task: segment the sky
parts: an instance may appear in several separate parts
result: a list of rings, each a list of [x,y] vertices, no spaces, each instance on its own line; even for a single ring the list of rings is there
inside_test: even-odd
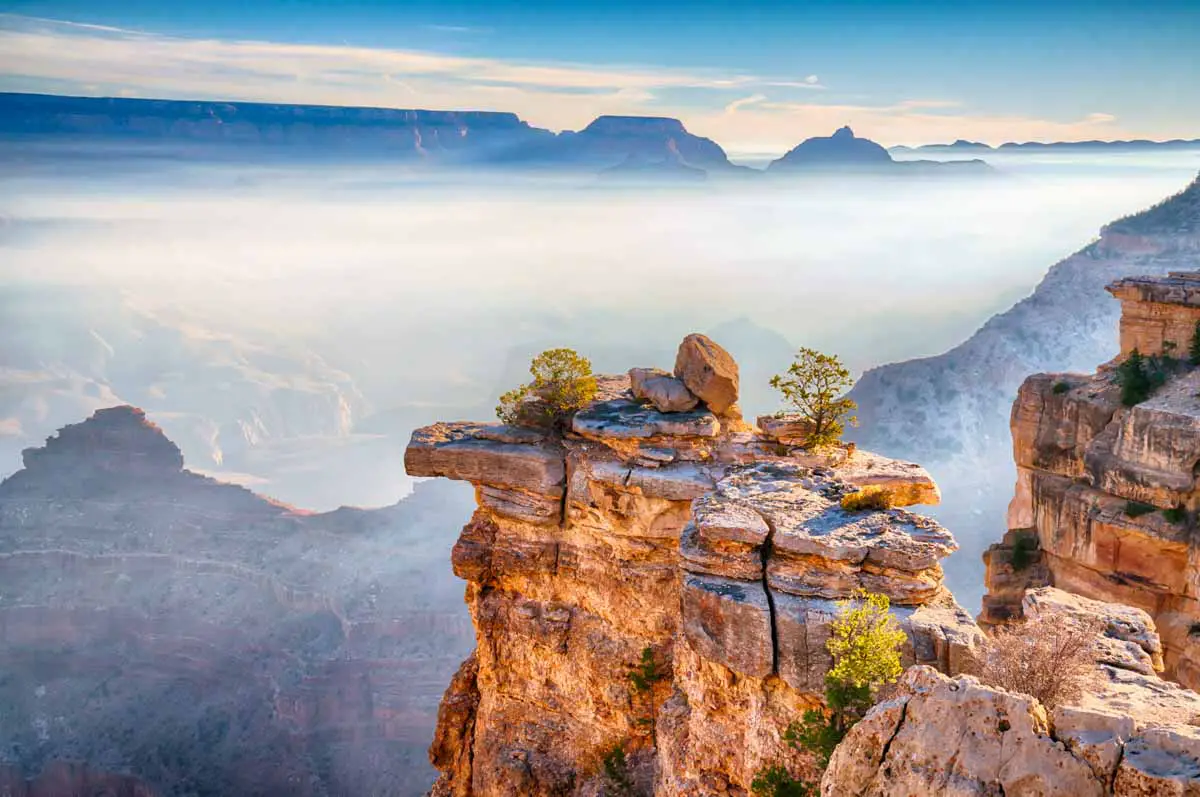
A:
[[[901,2],[854,0],[839,2],[653,2],[630,0],[456,0],[396,2],[370,0],[0,0],[0,90],[88,95],[210,99],[415,108],[514,111],[533,125],[555,130],[580,128],[600,113],[671,116],[734,153],[776,153],[845,124],[885,145],[935,143],[963,138],[997,144],[1005,141],[1200,138],[1200,2],[1121,1]]]

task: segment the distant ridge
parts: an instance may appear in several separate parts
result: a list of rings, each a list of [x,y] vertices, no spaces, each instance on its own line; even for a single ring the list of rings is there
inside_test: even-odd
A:
[[[984,143],[958,140],[950,144],[928,144],[915,147],[905,146],[896,146],[889,148],[889,152],[897,153],[916,152],[960,152],[964,151],[985,152],[1061,150],[1130,150],[1134,151],[1164,149],[1200,149],[1200,138],[1196,139],[1173,139],[1165,141],[1156,141],[1143,139],[1106,141],[1102,140],[1045,142],[1009,142],[994,147]]]
[[[582,130],[556,133],[532,126],[510,112],[405,109],[241,102],[79,97],[0,92],[0,138],[149,142],[206,146],[211,151],[230,151],[226,145],[269,147],[276,151],[314,157],[333,155],[447,165],[575,169],[596,172],[634,162],[675,164],[707,173],[747,171],[729,162],[724,150],[712,140],[689,133],[680,120],[660,117],[601,116]]]
[[[984,161],[976,159],[957,161],[895,161],[888,150],[872,140],[856,136],[850,126],[842,126],[829,137],[810,137],[767,166],[767,171],[772,174],[806,172],[851,171],[875,175],[901,172],[944,173],[968,170],[981,172],[991,170]]]

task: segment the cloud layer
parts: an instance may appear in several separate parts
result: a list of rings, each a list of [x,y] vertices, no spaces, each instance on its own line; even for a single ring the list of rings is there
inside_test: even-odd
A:
[[[807,136],[825,134],[843,124],[852,124],[858,133],[889,143],[919,143],[967,138],[989,141],[1110,137],[1125,135],[1112,115],[1098,111],[1073,122],[974,112],[954,101],[913,99],[880,104],[840,102],[815,74],[795,78],[664,67],[525,62],[407,50],[238,40],[181,38],[93,25],[0,14],[0,89],[93,95],[164,97],[443,109],[503,110],[516,112],[532,124],[553,129],[576,129],[604,113],[670,115],[682,118],[693,132],[712,137],[733,151],[784,151]]]

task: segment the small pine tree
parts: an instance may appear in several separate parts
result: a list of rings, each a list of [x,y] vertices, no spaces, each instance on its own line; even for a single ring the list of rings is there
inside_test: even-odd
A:
[[[857,426],[857,418],[850,414],[857,408],[857,404],[843,394],[853,385],[849,372],[836,356],[824,354],[808,348],[800,348],[786,374],[772,376],[770,385],[780,391],[783,397],[810,426],[807,448],[819,448],[834,445],[839,442],[846,423]]]
[[[653,647],[646,647],[642,650],[640,663],[630,675],[630,679],[636,691],[642,693],[649,691],[656,682],[663,680],[665,674],[660,671],[654,657]]]
[[[1198,321],[1194,329],[1191,339],[1189,349],[1189,362],[1193,365],[1200,365],[1200,321]]]
[[[496,409],[497,418],[507,424],[561,427],[572,413],[585,406],[596,396],[598,385],[589,360],[568,347],[544,351],[532,360],[529,370],[534,380],[502,394]]]
[[[1148,398],[1152,390],[1152,383],[1146,359],[1137,349],[1133,349],[1125,361],[1117,367],[1117,376],[1121,389],[1121,401],[1126,406],[1133,406],[1140,403]]]
[[[604,778],[614,794],[623,797],[631,797],[635,794],[633,784],[628,769],[628,762],[622,744],[618,743],[604,753],[602,759],[602,766]]]

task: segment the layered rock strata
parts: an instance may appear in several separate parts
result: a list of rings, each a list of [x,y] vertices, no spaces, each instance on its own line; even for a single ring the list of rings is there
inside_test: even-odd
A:
[[[1153,665],[1161,647],[1152,621],[1140,610],[1082,599],[1050,587],[1029,592],[1024,601],[1025,614],[1041,614],[1055,623],[1092,622],[1097,629],[1095,672],[1081,701],[1048,709],[1032,697],[989,687],[970,676],[947,677],[923,666],[907,670],[895,694],[874,707],[837,748],[821,784],[824,797],[852,794],[867,797],[948,794],[970,797],[1001,794],[1055,797],[1142,797],[1195,794],[1200,786],[1200,695],[1156,677]]]
[[[1136,349],[1146,355],[1184,356],[1200,319],[1200,272],[1117,280],[1109,289],[1121,302],[1121,356],[1092,375],[1044,374],[1032,376],[1023,383],[1012,411],[1013,448],[1019,477],[1008,515],[1009,537],[986,554],[988,591],[981,622],[1002,623],[1019,616],[1022,593],[1030,587],[1049,583],[1088,597],[1129,604],[1151,613],[1162,635],[1166,675],[1195,688],[1200,682],[1200,545],[1195,538],[1195,512],[1200,506],[1200,370],[1181,361],[1159,367],[1166,383],[1135,406],[1123,406],[1115,365]],[[1013,568],[1013,545],[1023,535],[1028,550],[1020,555],[1024,567]]]
[[[596,793],[605,752],[620,744],[626,752],[632,781],[660,795],[747,795],[753,775],[764,765],[783,763],[802,775],[808,764],[781,739],[785,726],[819,701],[829,661],[824,645],[838,601],[860,587],[887,594],[909,638],[903,658],[955,674],[981,634],[943,586],[940,559],[956,548],[952,536],[937,523],[902,509],[853,513],[841,509],[839,498],[865,484],[888,486],[907,504],[917,497],[936,501],[936,488],[922,468],[854,451],[814,456],[746,427],[736,416],[737,365],[715,344],[688,337],[674,373],[702,403],[688,411],[662,412],[635,397],[626,378],[602,378],[598,399],[577,413],[564,435],[478,423],[441,423],[415,431],[405,459],[410,475],[463,479],[475,484],[478,507],[453,549],[453,571],[467,581],[466,599],[475,623],[477,646],[446,691],[431,757],[441,773],[434,795],[556,795]]]

